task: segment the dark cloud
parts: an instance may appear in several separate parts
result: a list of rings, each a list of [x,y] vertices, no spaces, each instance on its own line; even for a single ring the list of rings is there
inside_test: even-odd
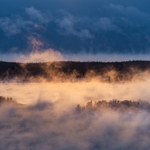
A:
[[[17,0],[14,0],[14,2],[10,2],[2,0],[0,3],[0,7],[5,6],[5,9],[1,8],[0,11],[0,33],[1,39],[0,41],[1,51],[7,51],[14,47],[18,47],[19,50],[25,49],[29,46],[26,45],[29,36],[35,36],[35,38],[39,37],[47,43],[47,47],[56,49],[60,51],[67,52],[72,52],[74,53],[82,51],[88,52],[117,53],[149,53],[150,43],[150,39],[149,35],[150,31],[150,12],[148,8],[149,1],[146,0],[144,3],[141,1],[122,1],[114,0],[116,1],[109,0],[105,1],[103,0],[75,1],[61,0],[63,1],[55,0],[49,1],[45,0],[31,1],[27,0],[26,3],[22,3]],[[12,43],[11,38],[15,35],[15,39],[24,39],[25,42],[19,45],[15,42]],[[17,4],[16,6],[13,4]]]
[[[9,36],[13,35],[18,34],[20,33],[22,29],[29,28],[27,27],[33,24],[31,21],[26,21],[24,20],[20,17],[19,17],[15,19],[11,19],[7,17],[3,18],[1,18],[0,21],[0,26],[1,30],[4,30],[2,31],[6,34],[5,35]]]
[[[146,21],[149,21],[149,16],[150,14],[147,13],[143,11],[140,11],[137,7],[131,6],[125,7],[121,5],[118,5],[110,4],[109,7],[112,13],[113,12],[115,16],[115,13],[119,15],[121,16],[119,17],[125,17],[126,19],[130,19],[134,22],[133,23],[142,21],[145,21],[146,24]]]
[[[73,35],[80,38],[92,38],[92,36],[89,32],[89,30],[85,29],[75,29],[75,27],[78,28],[76,27],[77,25],[75,24],[79,23],[80,25],[80,21],[79,18],[76,18],[70,14],[62,10],[61,10],[57,12],[64,14],[63,18],[57,20],[58,25],[60,26],[60,30],[64,30],[61,32],[67,35]]]
[[[106,17],[103,17],[99,18],[99,20],[95,23],[95,27],[98,29],[100,29],[106,31],[120,31],[120,29],[114,24],[113,23],[112,19]]]
[[[26,12],[31,18],[35,19],[44,24],[47,24],[50,20],[52,18],[49,18],[38,10],[37,10],[33,7],[29,7],[31,8],[26,8]]]

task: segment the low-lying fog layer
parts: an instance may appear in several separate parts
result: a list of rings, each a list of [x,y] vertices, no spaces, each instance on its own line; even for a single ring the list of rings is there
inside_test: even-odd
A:
[[[62,82],[20,83],[12,82],[4,83],[0,83],[0,95],[6,97],[11,97],[19,103],[26,104],[24,105],[19,105],[5,104],[0,106],[0,149],[5,150],[42,150],[106,150],[148,150],[150,146],[150,118],[149,120],[150,112],[146,110],[141,110],[137,111],[133,110],[120,112],[122,111],[107,110],[105,111],[92,111],[92,110],[80,112],[76,111],[77,104],[85,105],[88,101],[92,100],[92,101],[117,99],[122,100],[135,100],[141,99],[150,102],[150,94],[149,90],[150,80],[136,81],[121,83],[106,83],[93,80],[89,82],[82,81],[78,82]]]
[[[15,83],[17,82],[0,83],[0,95],[4,96],[5,97],[11,97],[17,101],[17,102],[25,104],[32,104],[38,101],[45,101],[57,103],[67,103],[68,105],[72,105],[80,103],[83,104],[90,100],[109,100],[113,99],[126,100],[133,100],[135,101],[140,99],[148,101],[150,101],[150,89],[149,91],[150,80],[143,80],[139,81],[137,80],[129,82],[111,83],[102,82],[95,80],[91,81],[66,82],[39,82]]]
[[[96,53],[98,54],[86,53],[68,54],[64,54],[52,49],[49,49],[42,52],[37,51],[25,54],[24,53],[16,54],[12,53],[4,54],[0,54],[0,60],[4,61],[15,62],[13,61],[18,62],[28,63],[31,62],[41,62],[58,61],[82,61],[80,62],[89,61],[94,61],[107,62],[124,61],[141,60],[149,61],[150,59],[150,54],[114,54]]]

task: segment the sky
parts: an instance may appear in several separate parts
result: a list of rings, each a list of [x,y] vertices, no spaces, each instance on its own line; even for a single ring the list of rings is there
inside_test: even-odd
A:
[[[34,51],[43,51],[49,48],[54,49],[62,53],[70,54],[83,53],[90,53],[97,54],[95,53],[114,54],[146,54],[150,53],[150,12],[149,8],[150,2],[149,0],[131,0],[133,1],[125,0],[25,0],[27,1],[19,0],[0,0],[0,53],[24,53]]]

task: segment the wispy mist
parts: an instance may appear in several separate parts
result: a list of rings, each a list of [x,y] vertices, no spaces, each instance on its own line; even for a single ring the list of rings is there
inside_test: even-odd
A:
[[[87,111],[80,113],[75,110],[75,107],[71,107],[66,104],[62,106],[64,99],[63,101],[63,97],[59,103],[52,103],[42,100],[36,104],[32,105],[24,106],[2,105],[0,111],[0,129],[1,133],[0,138],[1,143],[0,148],[9,150],[14,149],[22,150],[27,149],[36,149],[38,150],[43,149],[47,150],[52,149],[60,149],[87,150],[101,150],[106,149],[110,150],[115,149],[115,150],[120,149],[126,150],[127,149],[132,150],[149,149],[149,129],[150,125],[149,118],[149,111],[139,111],[119,112],[111,110],[105,111]],[[61,104],[58,109],[58,105]]]
[[[149,1],[111,0],[78,0],[74,1],[68,0],[26,0],[25,2],[18,0],[13,1],[5,0],[0,0],[0,103],[0,150],[150,150],[150,107],[150,92],[149,88],[150,82],[150,18]],[[127,109],[121,107],[118,109],[103,108],[95,109],[87,109],[86,105],[89,104],[103,101],[107,103],[112,99],[119,100],[121,104],[129,101],[133,103],[143,102],[144,106],[140,109],[135,109],[131,107]],[[76,109],[82,107],[80,112]],[[3,102],[5,99],[9,101]],[[13,103],[9,102],[13,99]]]
[[[150,124],[149,119],[149,111],[144,109],[136,111],[137,110],[115,111],[110,109],[98,111],[88,110],[81,112],[76,111],[76,106],[80,103],[83,107],[90,101],[97,102],[95,101],[104,100],[108,101],[112,99],[139,101],[137,100],[150,102],[149,83],[150,85],[149,74],[145,73],[143,77],[135,80],[120,82],[104,82],[97,78],[93,78],[87,81],[82,79],[73,81],[66,80],[60,81],[59,80],[48,82],[41,78],[37,83],[34,79],[29,82],[17,82],[16,80],[9,82],[0,82],[0,95],[7,97],[12,97],[17,103],[11,104],[7,103],[0,106],[0,133],[1,131],[0,140],[0,148],[10,150],[19,149],[17,150],[35,149],[39,150],[42,149],[46,150],[53,149],[91,150],[102,150],[106,149],[111,150],[116,150],[120,149],[124,150],[128,149],[134,150],[149,149],[149,140],[150,136],[149,131]]]
[[[150,54],[131,54],[112,54],[96,53],[98,54],[84,53],[72,54],[60,53],[59,51],[52,49],[48,49],[43,52],[38,52],[40,51],[35,52],[25,53],[16,54],[12,53],[4,54],[0,54],[0,59],[1,61],[14,62],[30,63],[45,62],[62,61],[72,61],[89,62],[114,62],[127,61],[140,60],[145,61],[149,61],[150,59]]]

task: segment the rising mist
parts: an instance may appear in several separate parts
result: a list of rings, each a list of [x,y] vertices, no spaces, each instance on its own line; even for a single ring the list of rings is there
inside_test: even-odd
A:
[[[89,110],[81,112],[77,111],[76,106],[79,104],[85,106],[91,99],[94,103],[99,100],[104,100],[108,101],[112,99],[139,101],[145,101],[150,102],[149,85],[150,81],[147,76],[143,76],[144,80],[139,79],[125,82],[107,82],[101,81],[96,78],[91,80],[65,81],[55,81],[48,82],[43,79],[37,82],[33,81],[21,83],[14,80],[10,82],[0,82],[0,95],[7,97],[12,97],[16,103],[7,103],[1,104],[0,111],[0,129],[1,133],[0,138],[1,143],[0,148],[9,150],[13,149],[20,150],[30,150],[35,149],[39,150],[42,149],[47,150],[51,149],[64,150],[70,149],[75,150],[102,150],[106,149],[111,150],[116,150],[120,149],[125,150],[149,149],[149,129],[150,125],[149,118],[149,110],[140,110],[136,111],[133,109],[125,111],[118,111],[110,109],[102,109],[101,111]]]

